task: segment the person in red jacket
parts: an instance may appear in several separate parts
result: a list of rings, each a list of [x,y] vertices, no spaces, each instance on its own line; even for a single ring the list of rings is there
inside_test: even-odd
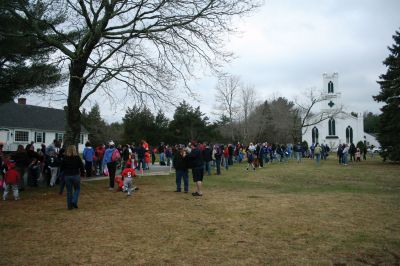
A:
[[[18,183],[20,179],[20,174],[15,168],[15,162],[13,161],[9,161],[7,165],[8,170],[5,174],[4,179],[4,186],[3,201],[7,200],[7,197],[10,189],[12,188],[14,197],[15,200],[19,200],[19,196]]]
[[[137,176],[136,175],[135,168],[134,170],[131,166],[131,162],[127,163],[127,167],[123,170],[121,174],[123,178],[123,191],[127,192],[127,195],[130,196],[132,192],[136,189],[133,185],[133,178]]]
[[[95,152],[96,161],[95,162],[96,176],[103,175],[104,164],[103,166],[102,163],[105,151],[105,145],[103,144],[101,144],[96,147]]]

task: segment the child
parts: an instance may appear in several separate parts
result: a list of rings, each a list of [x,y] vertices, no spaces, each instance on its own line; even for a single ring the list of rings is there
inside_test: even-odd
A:
[[[247,155],[248,166],[246,170],[249,170],[249,167],[252,167],[255,172],[255,167],[253,163],[254,159],[254,157],[253,153],[249,148],[247,151],[246,157]]]
[[[123,189],[124,181],[122,176],[115,176],[114,181],[115,192],[122,191]]]
[[[9,161],[7,167],[8,169],[4,177],[4,186],[3,201],[7,200],[7,196],[10,189],[12,188],[14,197],[15,200],[19,200],[18,181],[19,183],[20,177],[20,176],[19,172],[15,170],[15,162],[13,161]]]
[[[135,187],[133,187],[133,177],[136,177],[135,169],[132,168],[130,162],[127,163],[127,168],[124,169],[121,174],[123,178],[123,191],[126,191],[128,196],[130,196],[133,190],[138,189]]]
[[[361,162],[361,152],[359,148],[358,147],[355,154],[356,160],[356,162]]]

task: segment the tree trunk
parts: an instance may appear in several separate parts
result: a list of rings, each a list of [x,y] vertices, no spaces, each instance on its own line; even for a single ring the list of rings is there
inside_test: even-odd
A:
[[[82,62],[78,61],[72,61],[70,68],[70,73],[69,90],[67,102],[68,106],[66,109],[66,114],[67,122],[65,144],[78,146],[80,141],[81,125],[81,120],[80,103],[82,92],[85,83],[83,80],[83,75],[85,71],[86,64]]]

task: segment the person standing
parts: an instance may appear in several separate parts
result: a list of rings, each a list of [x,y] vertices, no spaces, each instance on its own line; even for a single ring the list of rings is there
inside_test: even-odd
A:
[[[234,148],[233,144],[229,144],[228,147],[228,165],[231,166],[233,165],[233,158],[234,152]]]
[[[357,147],[356,150],[356,155],[355,153],[356,161],[357,162],[361,162],[361,152],[359,147]]]
[[[48,155],[47,158],[47,164],[49,168],[51,175],[50,181],[49,184],[50,187],[54,187],[57,181],[59,170],[60,163],[58,155],[54,150],[51,150]]]
[[[206,172],[207,170],[208,175],[211,175],[211,166],[212,156],[212,152],[211,148],[209,144],[204,144],[206,145],[204,150],[202,151],[203,155],[205,170]]]
[[[154,165],[156,158],[156,151],[158,150],[154,147],[152,147],[151,150],[151,161],[152,165]]]
[[[3,196],[3,200],[6,201],[10,189],[12,189],[14,198],[15,200],[19,200],[19,195],[18,184],[21,177],[20,173],[15,169],[15,165],[16,165],[14,161],[9,161],[7,167],[8,169],[4,176],[4,185],[3,183],[4,189]]]
[[[90,177],[92,176],[93,160],[95,156],[95,151],[91,145],[89,141],[87,143],[86,141],[85,147],[83,151],[83,158],[85,161],[85,163],[86,177]]]
[[[223,153],[221,145],[216,145],[218,144],[214,145],[215,155],[214,153],[215,158],[216,168],[216,173],[217,175],[221,175],[221,161]]]
[[[339,164],[342,164],[343,162],[343,152],[344,146],[341,144],[339,144],[337,152],[337,155]]]
[[[104,165],[102,163],[105,151],[105,145],[103,144],[101,144],[97,146],[95,151],[96,159],[96,175],[102,175],[103,173],[103,167]]]
[[[136,169],[141,173],[143,174],[143,172],[146,168],[145,157],[146,150],[142,144],[141,144],[136,148],[137,160],[137,165]]]
[[[320,145],[318,144],[320,143],[317,143],[314,149],[314,151],[313,151],[317,166],[318,165],[320,164],[322,149]]]
[[[27,172],[29,164],[29,158],[27,153],[22,144],[18,145],[17,150],[14,154],[11,155],[11,159],[16,162],[15,163],[15,169],[19,172],[20,176],[19,180],[18,181],[18,185],[19,191],[23,191],[25,188],[25,177],[27,180]]]
[[[118,157],[114,154],[118,153],[119,155],[119,151],[115,148],[115,144],[112,140],[109,142],[109,146],[106,150],[104,154],[103,161],[103,165],[106,164],[108,169],[109,177],[109,190],[112,191],[114,190],[114,182],[116,171],[117,166],[117,162],[114,157]]]
[[[183,178],[184,184],[184,191],[186,194],[189,190],[189,186],[188,169],[186,159],[186,154],[185,149],[183,145],[179,145],[178,150],[174,153],[173,160],[173,167],[175,168],[176,172],[176,188],[175,192],[181,192],[181,182]]]
[[[224,147],[223,151],[224,161],[225,169],[228,170],[229,168],[229,150],[227,145],[226,147]]]
[[[150,152],[148,143],[144,140],[142,140],[141,143],[142,143],[142,147],[143,147],[145,151],[143,161],[144,162],[143,165],[143,169],[145,170],[149,170],[150,160]]]
[[[303,150],[301,145],[300,142],[298,142],[295,147],[295,148],[297,163],[301,163],[302,156]]]
[[[363,159],[364,161],[367,160],[367,156],[368,148],[365,142],[364,144],[362,153],[363,155]]]
[[[201,188],[202,190],[202,186],[204,171],[204,163],[202,157],[201,151],[200,150],[195,142],[191,142],[191,152],[187,155],[189,163],[189,164],[192,168],[193,181],[196,185],[195,192],[192,193],[192,196],[202,196],[203,194]]]
[[[356,154],[357,150],[353,142],[352,144],[351,142],[349,150],[350,157],[350,161],[352,162],[354,161],[355,163],[356,159],[355,154]]]
[[[78,208],[78,199],[80,191],[80,176],[84,174],[84,166],[82,161],[78,154],[75,145],[69,145],[66,150],[65,155],[61,163],[61,170],[64,174],[65,181],[67,190],[67,207],[70,211],[74,208]]]
[[[343,144],[342,160],[342,164],[346,166],[348,165],[348,161],[349,147],[347,144]]]
[[[165,158],[165,146],[163,142],[161,142],[158,148],[159,156],[160,165],[165,165],[165,160],[164,162]]]

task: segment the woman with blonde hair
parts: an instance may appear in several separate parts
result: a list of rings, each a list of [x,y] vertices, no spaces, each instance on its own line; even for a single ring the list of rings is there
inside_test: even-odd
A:
[[[85,171],[84,166],[82,160],[79,156],[76,148],[73,144],[67,147],[62,163],[61,161],[61,169],[64,173],[67,191],[67,207],[70,211],[74,208],[78,208],[78,199],[80,191],[80,176],[83,176]]]

